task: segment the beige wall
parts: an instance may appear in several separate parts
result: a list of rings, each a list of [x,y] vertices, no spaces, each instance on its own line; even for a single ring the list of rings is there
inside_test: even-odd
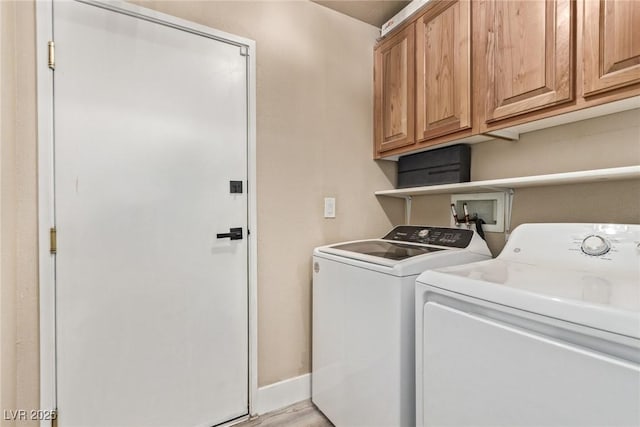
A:
[[[638,109],[524,134],[519,141],[511,142],[494,140],[472,146],[471,179],[478,180],[574,171],[640,164],[640,111]],[[588,184],[516,189],[513,202],[512,227],[529,222],[595,222],[640,223],[640,179],[618,182],[603,182]],[[439,225],[450,224],[450,195],[416,197],[413,202],[412,222]],[[503,233],[487,233],[487,240],[494,256],[499,253],[505,242]]]
[[[15,343],[16,337],[15,304],[15,235],[12,231],[15,227],[15,167],[13,161],[15,157],[15,71],[8,59],[13,57],[15,47],[14,36],[15,23],[13,18],[14,12],[12,5],[0,4],[0,89],[1,93],[0,104],[0,286],[0,402],[3,408],[14,408],[16,403],[16,352]]]
[[[0,5],[0,84],[2,96],[0,102],[0,334],[0,409],[38,408],[39,361],[38,356],[37,246],[36,147],[35,56],[34,9],[32,2],[16,3],[2,1]]]

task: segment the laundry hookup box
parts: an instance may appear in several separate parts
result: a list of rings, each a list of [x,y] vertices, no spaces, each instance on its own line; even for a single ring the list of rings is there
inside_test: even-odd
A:
[[[404,188],[445,184],[466,182],[470,181],[470,169],[471,159],[470,146],[462,144],[399,157],[398,165],[397,188]]]

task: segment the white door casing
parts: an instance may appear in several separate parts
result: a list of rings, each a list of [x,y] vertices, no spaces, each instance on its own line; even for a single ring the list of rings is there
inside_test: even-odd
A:
[[[255,327],[247,340],[248,321],[255,326],[255,247],[247,237],[247,225],[255,238],[255,184],[247,200],[247,182],[255,178],[255,58],[242,55],[253,51],[254,43],[205,28],[129,5],[55,2],[55,34],[56,47],[55,98],[45,93],[51,76],[39,61],[41,304],[41,408],[60,408],[60,425],[91,424],[174,425],[210,425],[247,413],[247,383],[255,393]],[[55,195],[58,236],[57,275],[57,341],[52,329],[53,309],[52,256],[48,254],[48,227],[53,224],[52,154],[47,133],[53,126],[51,111],[55,111]],[[216,239],[216,233],[227,233],[230,227],[243,227],[244,240]],[[229,194],[229,179],[245,182],[245,194]],[[39,35],[46,35],[51,26],[40,24],[47,13],[38,5]],[[55,359],[54,342],[58,349],[56,397]],[[253,366],[248,379],[247,364]],[[247,344],[252,351],[249,364]]]

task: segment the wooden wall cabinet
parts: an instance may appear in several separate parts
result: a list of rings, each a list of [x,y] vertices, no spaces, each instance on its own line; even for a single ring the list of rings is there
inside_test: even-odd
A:
[[[454,1],[448,0],[440,2],[394,36],[381,42],[375,49],[374,80],[374,111],[375,157],[391,151],[395,154],[408,151],[431,144],[442,142],[442,138],[472,128],[471,39],[471,2],[464,0]]]
[[[479,129],[482,134],[568,113],[580,120],[580,110],[640,95],[640,0],[519,0],[513,1],[481,0],[475,10],[474,22],[478,24],[480,42],[478,55],[486,59],[481,69],[474,69],[474,78],[484,95],[478,109],[481,115]]]
[[[471,4],[467,1],[446,2],[446,8],[435,13],[422,14],[416,21],[416,138],[418,142],[426,142],[435,137],[449,134],[472,127],[471,107],[472,98],[471,87],[471,43],[470,39],[471,29]]]
[[[640,0],[440,0],[430,2],[394,34],[382,40],[375,49],[374,79],[375,83],[374,100],[375,158],[395,156],[446,143],[483,141],[495,137],[516,139],[521,125],[527,124],[528,131],[559,124],[555,117],[562,115],[561,124],[594,116],[581,110],[640,95]],[[627,101],[603,114],[630,108]]]
[[[584,35],[584,96],[587,97],[640,82],[640,0],[605,0],[597,1],[589,0],[584,3],[583,31]]]
[[[482,2],[485,9],[482,13],[485,24],[481,31],[486,40],[484,52],[486,63],[485,69],[479,72],[486,72],[486,99],[484,121],[489,123],[574,100],[574,72],[575,2],[570,0],[520,1],[488,0]]]
[[[415,122],[415,36],[414,25],[410,25],[402,31],[378,45],[374,52],[374,122],[375,156],[382,152],[414,144]]]

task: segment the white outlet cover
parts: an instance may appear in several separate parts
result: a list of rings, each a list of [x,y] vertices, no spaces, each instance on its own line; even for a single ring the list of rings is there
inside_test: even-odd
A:
[[[329,197],[328,198],[324,198],[324,217],[327,218],[335,218],[336,216],[336,202],[335,198]]]

